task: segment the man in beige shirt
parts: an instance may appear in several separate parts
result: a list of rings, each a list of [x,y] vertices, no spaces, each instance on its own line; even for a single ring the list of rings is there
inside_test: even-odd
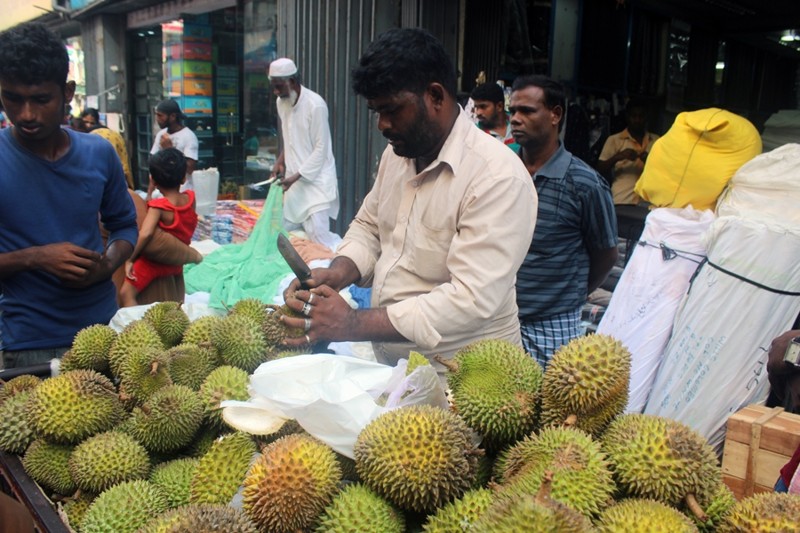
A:
[[[640,204],[643,200],[634,191],[634,187],[643,170],[648,155],[654,142],[660,137],[655,134],[647,131],[647,122],[648,110],[646,104],[642,100],[630,99],[626,106],[626,114],[627,128],[621,132],[610,136],[606,141],[601,152],[597,166],[597,170],[610,181],[614,205],[631,204]]]
[[[456,103],[456,73],[442,45],[425,30],[406,28],[389,30],[372,43],[353,72],[353,90],[367,99],[368,107],[377,114],[378,127],[390,143],[382,156],[375,184],[365,199],[328,269],[313,269],[308,292],[295,280],[285,292],[288,306],[305,314],[307,318],[283,318],[287,325],[306,328],[305,336],[286,340],[290,345],[321,341],[372,340],[378,362],[393,364],[413,350],[450,357],[461,347],[483,338],[502,338],[521,345],[515,288],[516,273],[530,245],[537,212],[537,196],[530,177],[517,155],[476,128]],[[353,311],[337,292],[352,283],[372,286],[372,308]]]

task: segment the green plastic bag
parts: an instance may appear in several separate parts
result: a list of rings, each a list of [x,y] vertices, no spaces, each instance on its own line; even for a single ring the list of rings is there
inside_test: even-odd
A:
[[[282,222],[282,206],[283,192],[280,186],[270,188],[263,210],[249,238],[243,243],[224,245],[205,257],[201,263],[186,265],[184,269],[184,276],[187,293],[204,291],[210,293],[209,305],[215,308],[228,309],[240,300],[247,298],[256,298],[266,303],[272,303],[279,284],[291,271],[277,249],[277,235],[283,231]]]

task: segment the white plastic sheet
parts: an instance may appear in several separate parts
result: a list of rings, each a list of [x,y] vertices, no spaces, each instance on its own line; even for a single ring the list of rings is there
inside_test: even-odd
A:
[[[353,449],[357,436],[366,425],[383,413],[393,408],[409,405],[426,404],[448,407],[441,381],[432,366],[422,366],[415,369],[409,376],[405,376],[405,361],[393,367],[353,357],[328,354],[307,354],[271,361],[260,365],[250,378],[250,401],[222,401],[224,419],[230,425],[247,432],[253,416],[263,416],[271,419],[294,419],[309,433],[344,455],[353,458]],[[376,402],[380,397],[385,401],[384,406]]]
[[[740,216],[755,220],[761,220],[769,224],[793,227],[800,227],[800,155],[800,144],[788,144],[757,156],[746,163],[735,173],[717,203],[716,212],[718,216]]]
[[[147,304],[120,308],[111,319],[109,326],[117,332],[121,332],[125,326],[134,321],[142,318],[147,310],[157,303]],[[203,316],[224,316],[226,311],[212,308],[205,303],[191,303],[182,303],[181,308],[187,315],[191,322]]]
[[[206,170],[195,170],[192,174],[192,182],[196,200],[196,211],[198,215],[207,216],[215,215],[216,211],[216,205],[219,189],[219,182],[220,174],[216,168],[211,168]]]
[[[676,419],[701,432],[718,451],[723,443],[727,418],[743,406],[765,400],[768,390],[766,364],[771,340],[790,328],[800,309],[800,297],[792,294],[780,294],[764,287],[800,294],[800,234],[738,217],[721,217],[712,224],[707,236],[708,260],[716,266],[707,263],[699,270],[677,314],[672,337],[667,347],[644,412]],[[719,269],[747,278],[743,280]]]
[[[631,374],[627,413],[642,413],[666,346],[669,340],[678,307],[688,288],[691,277],[706,254],[702,238],[715,216],[710,210],[699,211],[689,207],[683,209],[657,208],[649,214],[640,240],[622,274],[606,311],[597,329],[597,333],[606,334],[618,339],[631,353]]]

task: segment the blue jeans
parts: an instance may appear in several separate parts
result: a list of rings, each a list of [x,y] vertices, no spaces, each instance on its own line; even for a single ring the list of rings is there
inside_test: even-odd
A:
[[[13,351],[1,351],[3,367],[0,367],[5,369],[24,367],[45,363],[49,363],[53,359],[62,357],[69,347],[64,347],[60,348],[44,349]]]
[[[774,487],[774,492],[781,493],[786,493],[788,492],[788,488],[782,477],[779,477]]]

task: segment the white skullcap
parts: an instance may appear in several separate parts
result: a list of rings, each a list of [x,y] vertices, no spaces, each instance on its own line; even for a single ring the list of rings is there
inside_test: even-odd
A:
[[[288,58],[278,58],[270,63],[269,70],[269,78],[283,78],[292,76],[297,73],[297,68],[294,62]]]

